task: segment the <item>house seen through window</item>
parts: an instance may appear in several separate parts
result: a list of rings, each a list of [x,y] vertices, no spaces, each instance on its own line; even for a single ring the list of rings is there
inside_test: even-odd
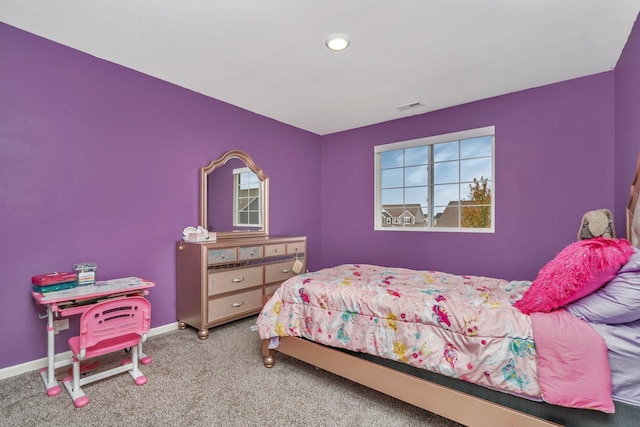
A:
[[[233,226],[250,226],[248,227],[262,226],[262,207],[261,202],[262,182],[255,173],[248,168],[239,168],[233,170],[234,182],[234,213]]]
[[[494,153],[495,137],[495,126],[375,146],[375,230],[428,231],[455,231],[494,232],[495,204]]]

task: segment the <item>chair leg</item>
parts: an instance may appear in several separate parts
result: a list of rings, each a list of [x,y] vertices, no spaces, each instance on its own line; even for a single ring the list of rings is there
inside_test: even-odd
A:
[[[138,352],[140,363],[144,365],[150,364],[152,362],[152,358],[144,353],[142,349],[142,340],[138,345]]]
[[[67,377],[63,380],[63,384],[73,401],[75,406],[79,408],[86,406],[89,402],[88,398],[81,388],[80,385],[80,361],[73,357],[73,366],[72,371],[73,373],[71,377]]]
[[[147,377],[139,370],[139,349],[137,344],[131,347],[131,360],[125,360],[121,366],[104,371],[99,372],[92,375],[81,378],[80,361],[73,357],[72,376],[68,376],[63,380],[63,384],[71,397],[76,407],[80,408],[85,406],[89,403],[89,399],[80,386],[121,373],[128,372],[133,379],[136,385],[142,385],[147,383]]]
[[[138,361],[139,353],[139,349],[137,345],[132,347],[131,370],[129,370],[129,373],[137,385],[143,385],[147,383],[147,378],[139,369],[139,359]]]

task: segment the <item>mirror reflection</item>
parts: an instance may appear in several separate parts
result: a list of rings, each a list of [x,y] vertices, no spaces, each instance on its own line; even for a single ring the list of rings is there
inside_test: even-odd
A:
[[[261,213],[262,209],[261,197],[262,193],[262,184],[256,174],[248,168],[241,168],[233,170],[234,181],[233,192],[234,209],[233,218],[233,226],[262,227]]]
[[[218,238],[257,236],[268,235],[268,178],[264,173],[254,162],[248,154],[237,150],[233,150],[226,153],[220,158],[213,161],[201,169],[201,191],[200,224],[208,230],[216,232]]]

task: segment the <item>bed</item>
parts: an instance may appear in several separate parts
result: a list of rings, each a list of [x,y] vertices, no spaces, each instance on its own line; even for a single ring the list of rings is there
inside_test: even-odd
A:
[[[347,264],[297,276],[284,283],[266,303],[257,321],[265,367],[273,367],[278,351],[465,425],[476,426],[549,426],[624,426],[635,425],[640,413],[640,375],[635,368],[640,360],[640,252],[637,248],[640,231],[640,218],[637,195],[640,185],[636,171],[627,212],[627,239],[588,239],[572,243],[547,264],[533,282],[505,280],[474,276],[460,276],[434,271],[420,271],[362,264]]]

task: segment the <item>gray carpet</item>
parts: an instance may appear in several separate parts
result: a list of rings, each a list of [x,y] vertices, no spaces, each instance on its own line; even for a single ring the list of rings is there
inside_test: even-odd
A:
[[[85,408],[76,409],[64,387],[58,396],[48,397],[38,373],[34,371],[0,381],[0,426],[34,426],[53,425],[76,426],[133,425],[146,426],[409,426],[454,427],[458,424],[280,354],[273,369],[263,367],[258,334],[249,329],[255,322],[255,316],[211,329],[208,340],[199,340],[194,329],[174,331],[149,338],[144,352],[153,357],[153,363],[140,367],[149,379],[146,385],[136,386],[126,372],[82,387],[91,401]],[[123,354],[100,358],[101,369],[113,366]]]

